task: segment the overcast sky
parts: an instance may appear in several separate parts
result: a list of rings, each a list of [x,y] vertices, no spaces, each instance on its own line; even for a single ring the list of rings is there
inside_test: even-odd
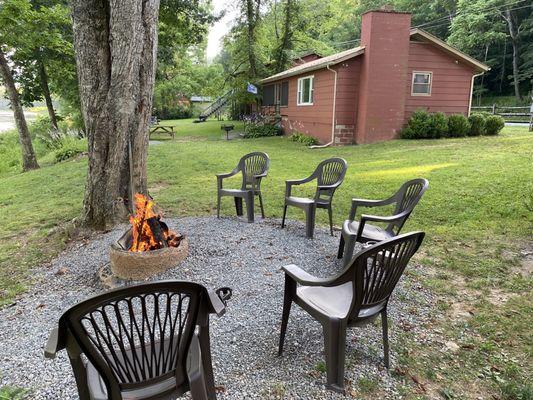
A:
[[[220,12],[225,10],[226,12],[225,16],[211,27],[208,35],[207,56],[207,60],[211,60],[221,51],[221,39],[231,28],[233,22],[237,15],[236,1],[232,0],[214,0],[212,1],[214,8],[215,14],[219,14]]]

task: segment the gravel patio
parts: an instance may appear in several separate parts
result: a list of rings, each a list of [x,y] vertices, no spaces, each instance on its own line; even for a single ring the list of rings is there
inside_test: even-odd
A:
[[[304,399],[340,399],[345,397],[324,389],[325,373],[323,369],[323,339],[321,326],[295,305],[292,309],[283,357],[276,356],[283,295],[283,275],[280,271],[281,266],[293,263],[318,276],[329,276],[342,268],[336,257],[339,236],[331,237],[326,229],[317,228],[314,240],[305,239],[305,225],[290,220],[286,229],[281,230],[279,221],[269,219],[251,224],[235,218],[191,217],[167,220],[171,228],[187,235],[190,242],[190,253],[184,264],[155,278],[198,281],[210,288],[225,286],[233,287],[233,297],[228,304],[226,316],[211,319],[213,363],[219,399],[254,399],[277,398]],[[77,394],[73,376],[65,352],[54,360],[44,360],[43,347],[51,330],[63,311],[77,302],[104,290],[96,271],[108,261],[108,246],[124,232],[121,228],[85,241],[73,244],[49,265],[34,269],[35,285],[12,304],[0,309],[0,385],[10,385],[32,389],[32,399],[77,399]],[[350,382],[346,392],[357,390],[360,378],[375,381],[380,398],[400,399],[402,382],[383,369],[380,323],[348,331],[346,377]],[[391,352],[391,371],[396,365],[397,336],[402,331],[414,341],[426,340],[419,327],[431,319],[434,298],[408,272],[401,280],[389,305]],[[407,271],[422,268],[412,263]]]

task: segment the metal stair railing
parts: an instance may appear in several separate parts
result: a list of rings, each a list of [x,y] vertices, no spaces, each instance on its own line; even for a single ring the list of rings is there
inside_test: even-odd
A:
[[[199,120],[201,121],[205,121],[208,117],[212,115],[222,108],[230,99],[234,91],[230,90],[223,95],[218,98],[210,105],[204,110],[202,112],[199,116]]]

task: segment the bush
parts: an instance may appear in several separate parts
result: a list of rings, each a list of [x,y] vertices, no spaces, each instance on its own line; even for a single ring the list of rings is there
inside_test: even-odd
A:
[[[85,140],[81,140],[73,138],[63,138],[61,141],[61,147],[54,152],[54,159],[56,163],[59,162],[65,161],[87,151],[87,143]]]
[[[428,138],[439,138],[447,136],[448,128],[448,124],[447,119],[445,114],[441,112],[430,114],[430,122],[428,134]]]
[[[247,124],[245,129],[244,138],[252,138],[265,137],[278,136],[282,134],[281,130],[278,126],[269,124],[252,124]]]
[[[416,139],[429,138],[432,121],[432,118],[428,112],[424,110],[417,110],[412,114],[406,127],[401,131],[401,137],[405,139]]]
[[[485,132],[485,116],[482,114],[478,113],[474,113],[469,116],[468,120],[470,124],[470,127],[469,136],[476,136],[483,135]]]
[[[447,137],[464,137],[468,135],[470,131],[470,124],[468,120],[464,115],[460,114],[456,114],[448,116],[448,128]]]
[[[485,118],[485,134],[488,135],[496,135],[502,130],[505,125],[505,121],[504,120],[501,116],[497,115],[491,115]]]
[[[307,135],[304,134],[299,132],[295,132],[288,138],[292,141],[304,144],[304,145],[309,146],[317,145],[319,143],[317,139],[315,137]]]

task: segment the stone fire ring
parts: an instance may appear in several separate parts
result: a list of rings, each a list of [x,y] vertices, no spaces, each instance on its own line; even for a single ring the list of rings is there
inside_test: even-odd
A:
[[[154,250],[142,252],[132,252],[122,249],[118,244],[112,244],[110,248],[110,260],[111,270],[114,275],[122,279],[133,280],[144,280],[152,277],[180,264],[188,256],[189,244],[187,237],[183,237],[178,247],[170,247]]]

